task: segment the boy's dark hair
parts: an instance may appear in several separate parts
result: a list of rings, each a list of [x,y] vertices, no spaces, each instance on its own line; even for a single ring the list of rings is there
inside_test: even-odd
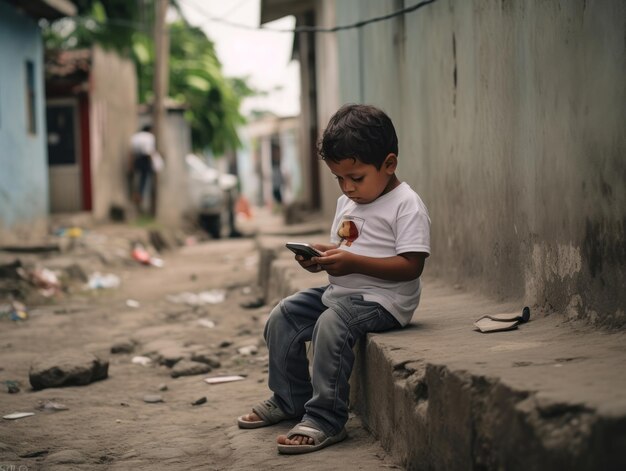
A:
[[[141,129],[142,132],[152,132],[152,125],[150,124],[145,124]]]
[[[323,160],[329,160],[335,162],[351,158],[357,159],[363,163],[373,165],[379,170],[388,154],[392,153],[398,156],[398,139],[391,119],[381,110],[373,106],[367,105],[348,104],[341,107],[331,118],[319,144],[318,149],[320,155]]]

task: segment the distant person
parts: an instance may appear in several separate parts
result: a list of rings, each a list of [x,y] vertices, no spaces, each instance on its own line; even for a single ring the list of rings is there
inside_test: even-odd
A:
[[[130,148],[131,196],[134,204],[139,212],[144,212],[147,206],[149,214],[153,212],[152,199],[149,193],[154,184],[154,177],[155,171],[160,171],[162,166],[162,160],[156,149],[156,143],[154,134],[152,132],[152,128],[149,124],[142,127],[142,129],[131,137]]]
[[[272,140],[271,147],[271,172],[272,194],[274,203],[280,207],[283,203],[283,195],[282,193],[284,180],[281,167],[280,147],[278,143]]]
[[[353,347],[359,338],[369,332],[382,332],[407,326],[419,302],[421,291],[420,276],[430,252],[430,221],[427,208],[414,190],[397,178],[398,142],[393,124],[385,113],[375,107],[363,105],[345,105],[335,113],[323,134],[319,152],[331,172],[337,179],[343,195],[339,198],[330,236],[330,244],[313,244],[323,255],[308,259],[296,254],[296,259],[303,268],[311,272],[327,271],[329,285],[299,292],[282,300],[272,311],[266,324],[264,334],[269,350],[269,387],[273,394],[269,399],[253,407],[251,413],[238,418],[238,426],[245,429],[269,426],[289,419],[302,419],[299,424],[277,439],[279,453],[296,454],[314,451],[343,440],[346,436],[345,425],[348,418],[349,383],[354,361]],[[313,354],[311,376],[305,345],[305,341],[311,341]]]

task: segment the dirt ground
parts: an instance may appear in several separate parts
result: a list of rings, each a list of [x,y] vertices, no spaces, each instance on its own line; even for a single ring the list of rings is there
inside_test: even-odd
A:
[[[163,268],[141,265],[128,257],[129,240],[136,236],[145,238],[145,230],[120,226],[96,227],[79,247],[50,257],[32,256],[26,259],[48,266],[77,263],[88,275],[95,271],[120,276],[119,288],[90,290],[79,284],[62,297],[42,298],[38,304],[28,305],[29,317],[24,322],[0,318],[0,410],[3,416],[14,412],[32,412],[36,415],[16,420],[0,420],[0,470],[76,469],[148,470],[171,469],[234,470],[261,469],[357,469],[370,470],[396,467],[372,436],[363,429],[357,417],[350,417],[347,441],[315,453],[298,456],[278,455],[274,437],[287,431],[292,424],[281,424],[268,428],[246,431],[237,429],[235,417],[247,412],[254,403],[267,397],[267,352],[261,334],[270,307],[244,308],[240,304],[254,299],[258,259],[253,238],[211,241],[182,246],[162,253]],[[32,362],[63,352],[91,352],[109,360],[109,378],[88,385],[32,390],[27,377]],[[134,356],[157,352],[165,357],[188,354],[200,350],[218,357],[221,366],[206,374],[171,378],[171,368],[154,361],[147,366],[131,363]],[[196,293],[221,289],[225,294],[224,302],[194,306],[170,298],[184,292]],[[233,374],[245,376],[243,381],[212,385],[203,382],[204,377]],[[138,343],[132,353],[111,354],[111,345],[128,339]],[[64,404],[68,409],[54,412],[40,409],[48,401]],[[19,382],[21,392],[8,394],[6,380]],[[145,403],[145,395],[161,394],[163,403]],[[255,345],[259,352],[245,356],[238,349]],[[208,400],[201,405],[191,405],[203,396]],[[5,253],[2,260],[6,262],[11,256]]]

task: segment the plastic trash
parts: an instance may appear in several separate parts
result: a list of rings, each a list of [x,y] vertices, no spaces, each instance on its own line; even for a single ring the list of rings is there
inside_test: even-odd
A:
[[[14,412],[14,413],[3,416],[3,419],[11,420],[15,420],[35,415],[33,412]]]
[[[171,295],[167,296],[167,300],[173,303],[180,304],[186,304],[192,306],[198,306],[208,304],[217,304],[222,302],[225,300],[226,294],[225,290],[215,289],[208,291],[204,291],[199,293],[183,292],[177,295]]]
[[[143,245],[139,244],[135,244],[131,252],[131,257],[138,262],[144,265],[154,266],[159,268],[164,266],[164,261],[161,259],[156,257],[152,257],[148,251]]]
[[[139,308],[140,306],[140,305],[139,301],[133,299],[129,299],[127,300],[126,301],[126,306],[133,308]]]
[[[226,376],[208,377],[203,380],[208,384],[218,384],[237,381],[243,380],[246,378],[245,377],[237,375],[229,375],[231,376]]]
[[[89,289],[102,289],[115,288],[119,287],[121,282],[119,276],[112,274],[106,274],[104,275],[98,272],[94,272],[89,278],[87,285]]]
[[[148,365],[152,362],[151,358],[144,356],[136,356],[132,358],[131,362],[134,364],[139,364],[143,366],[147,366]]]
[[[69,408],[65,405],[57,402],[51,401],[47,401],[41,405],[40,408],[41,410],[53,412],[69,410]]]
[[[12,301],[11,303],[5,304],[0,305],[0,318],[6,317],[13,321],[22,321],[28,319],[28,311],[24,304],[17,301]]]
[[[140,244],[136,244],[132,250],[131,253],[132,258],[140,263],[147,265],[150,264],[150,255],[148,251]]]
[[[151,266],[157,267],[160,268],[164,266],[164,262],[162,259],[154,257],[151,257],[149,262]]]

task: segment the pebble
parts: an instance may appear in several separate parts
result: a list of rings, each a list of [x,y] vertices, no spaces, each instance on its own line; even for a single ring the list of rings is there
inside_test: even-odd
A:
[[[206,397],[202,397],[192,402],[193,407],[194,406],[203,404],[207,402],[207,398]]]
[[[160,395],[152,394],[148,394],[143,397],[144,402],[149,403],[159,403],[164,402],[162,396]]]
[[[248,345],[250,346],[241,347],[238,349],[238,353],[244,356],[255,355],[258,351],[258,350],[257,346],[253,345]]]
[[[134,351],[136,344],[133,340],[122,340],[112,345],[110,349],[111,353],[115,354],[122,353],[131,353]]]
[[[209,372],[212,370],[211,366],[207,364],[193,361],[186,360],[182,360],[177,363],[171,372],[171,377],[176,378],[182,376],[186,376],[202,374]]]
[[[167,384],[163,383],[159,385],[158,388],[159,391],[167,391],[168,389],[168,388]]]
[[[221,364],[220,360],[209,352],[197,352],[193,354],[191,359],[194,361],[204,363],[209,365],[213,368],[220,368]]]

